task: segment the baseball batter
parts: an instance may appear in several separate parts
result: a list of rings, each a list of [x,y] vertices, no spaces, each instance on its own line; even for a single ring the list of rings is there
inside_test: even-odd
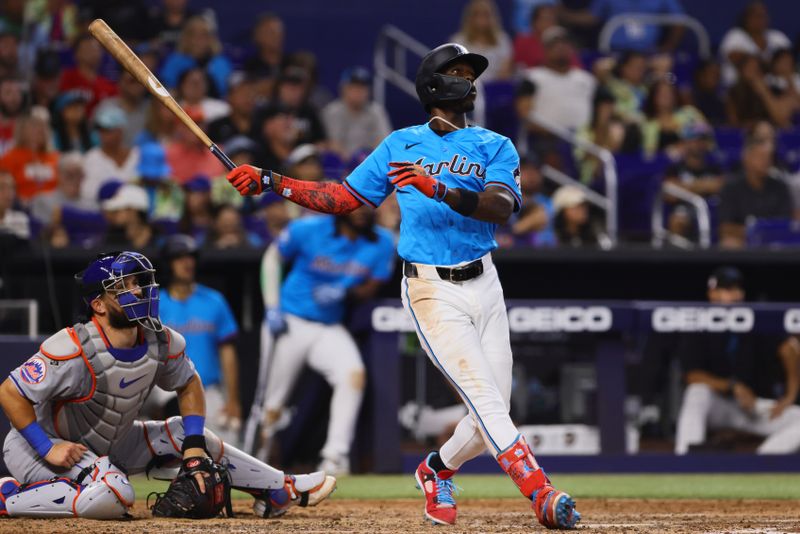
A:
[[[77,276],[91,319],[61,330],[43,342],[38,352],[12,372],[0,387],[0,403],[13,427],[4,441],[3,457],[13,477],[0,480],[0,515],[38,517],[77,517],[109,519],[125,517],[134,501],[134,492],[126,476],[155,468],[164,475],[170,465],[197,466],[196,459],[207,457],[227,465],[232,485],[255,496],[254,511],[264,518],[283,514],[292,504],[313,505],[326,498],[335,487],[335,480],[321,472],[290,477],[229,445],[204,428],[205,403],[201,382],[187,353],[184,339],[179,333],[161,324],[158,314],[158,287],[150,260],[136,252],[102,254]],[[135,419],[153,385],[177,392],[181,416],[162,421],[139,421]],[[198,485],[204,493],[203,475],[198,474]]]
[[[488,448],[531,504],[540,523],[550,528],[573,529],[580,517],[572,497],[554,488],[509,417],[512,365],[508,325],[502,289],[490,253],[496,246],[494,230],[520,208],[519,159],[511,140],[485,129],[467,125],[465,114],[473,109],[476,92],[474,81],[487,68],[489,60],[456,44],[442,44],[424,57],[416,76],[416,91],[431,119],[425,124],[392,132],[342,184],[304,182],[251,166],[239,166],[228,174],[228,181],[244,195],[271,190],[300,205],[327,213],[348,213],[363,204],[375,207],[395,190],[402,215],[398,251],[403,260],[402,298],[429,358],[459,392],[470,413],[458,425],[451,439],[421,462],[415,476],[426,498],[425,516],[435,523],[452,524],[457,520],[452,477],[463,464]]]
[[[394,243],[391,233],[375,225],[373,211],[365,206],[346,215],[307,217],[293,221],[266,252],[262,264],[262,288],[266,313],[262,334],[262,368],[267,368],[264,405],[267,420],[263,432],[267,441],[271,438],[274,424],[278,419],[299,374],[305,364],[321,374],[333,389],[326,441],[321,451],[320,469],[329,474],[347,474],[350,470],[349,454],[365,385],[365,372],[357,346],[348,331],[341,325],[347,299],[361,300],[371,298],[383,282],[392,275],[394,264]],[[292,262],[293,266],[281,285],[281,269],[285,262]]]

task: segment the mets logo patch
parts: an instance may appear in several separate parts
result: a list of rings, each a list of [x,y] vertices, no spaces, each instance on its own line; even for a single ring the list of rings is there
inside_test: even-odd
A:
[[[37,384],[43,381],[46,375],[46,365],[43,359],[37,356],[31,358],[22,365],[20,374],[24,382],[31,384]]]

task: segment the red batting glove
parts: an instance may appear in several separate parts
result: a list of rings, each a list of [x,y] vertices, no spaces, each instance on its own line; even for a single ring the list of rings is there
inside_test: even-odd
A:
[[[400,189],[410,185],[417,189],[428,197],[440,202],[443,200],[447,192],[447,186],[443,183],[433,178],[419,166],[409,162],[390,162],[389,165],[396,169],[388,173],[388,176],[392,178],[391,183]]]
[[[236,188],[242,196],[253,196],[272,190],[272,171],[262,169],[248,165],[242,165],[235,168],[228,173],[226,178],[232,186]]]

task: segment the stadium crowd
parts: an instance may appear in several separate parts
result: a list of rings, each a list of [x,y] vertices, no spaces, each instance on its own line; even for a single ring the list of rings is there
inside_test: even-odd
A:
[[[315,54],[284,49],[284,21],[268,12],[254,22],[247,52],[233,56],[218,38],[216,14],[194,9],[189,0],[131,1],[120,11],[118,2],[54,0],[4,0],[0,17],[0,231],[25,243],[36,237],[53,247],[118,247],[139,249],[158,245],[174,233],[191,234],[203,248],[265,247],[291,219],[304,215],[299,208],[271,195],[243,200],[224,180],[225,169],[213,155],[129,74],[119,70],[85,28],[96,17],[106,18],[194,118],[237,164],[251,163],[306,180],[343,179],[392,128],[386,110],[371,98],[371,72],[357,65],[342,72],[337,89],[318,84]],[[620,186],[620,208],[621,220],[623,239],[649,240],[651,209],[663,181],[703,198],[710,206],[715,242],[728,248],[755,242],[758,229],[787,226],[800,216],[800,154],[794,142],[800,132],[800,83],[792,40],[771,27],[768,10],[761,1],[751,1],[721,42],[717,56],[703,59],[686,50],[683,28],[627,25],[610,40],[614,53],[601,54],[595,45],[596,27],[632,4],[622,0],[593,0],[590,9],[569,9],[570,2],[516,0],[515,31],[504,28],[494,0],[471,0],[464,5],[460,26],[454,21],[452,39],[491,59],[482,81],[487,101],[487,125],[512,136],[522,157],[521,182],[526,206],[497,237],[503,247],[611,246],[602,211],[590,203],[592,190],[604,192],[604,163],[593,150],[574,149],[542,125],[560,128],[615,155]],[[664,224],[674,235],[696,239],[698,226],[691,203],[667,194]],[[670,14],[683,13],[679,0],[640,2],[636,11]],[[400,220],[396,203],[389,199],[378,211],[379,224],[396,231]],[[554,169],[578,180],[578,184],[554,187],[544,177]],[[493,95],[504,88],[513,90],[513,106],[497,109]]]

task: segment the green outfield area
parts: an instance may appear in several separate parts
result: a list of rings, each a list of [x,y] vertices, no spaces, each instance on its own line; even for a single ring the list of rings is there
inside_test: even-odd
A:
[[[629,498],[676,499],[800,499],[800,478],[795,474],[702,474],[680,475],[648,474],[617,475],[594,474],[590,475],[559,475],[552,478],[558,488],[568,492],[577,498]],[[419,497],[419,492],[415,487],[412,475],[361,475],[340,478],[333,498],[352,499],[394,499]],[[504,475],[459,475],[456,479],[457,485],[462,488],[461,498],[519,498],[519,492]],[[152,491],[164,491],[166,483],[134,477],[132,481],[139,499],[143,499]],[[238,493],[233,498],[246,496]]]

